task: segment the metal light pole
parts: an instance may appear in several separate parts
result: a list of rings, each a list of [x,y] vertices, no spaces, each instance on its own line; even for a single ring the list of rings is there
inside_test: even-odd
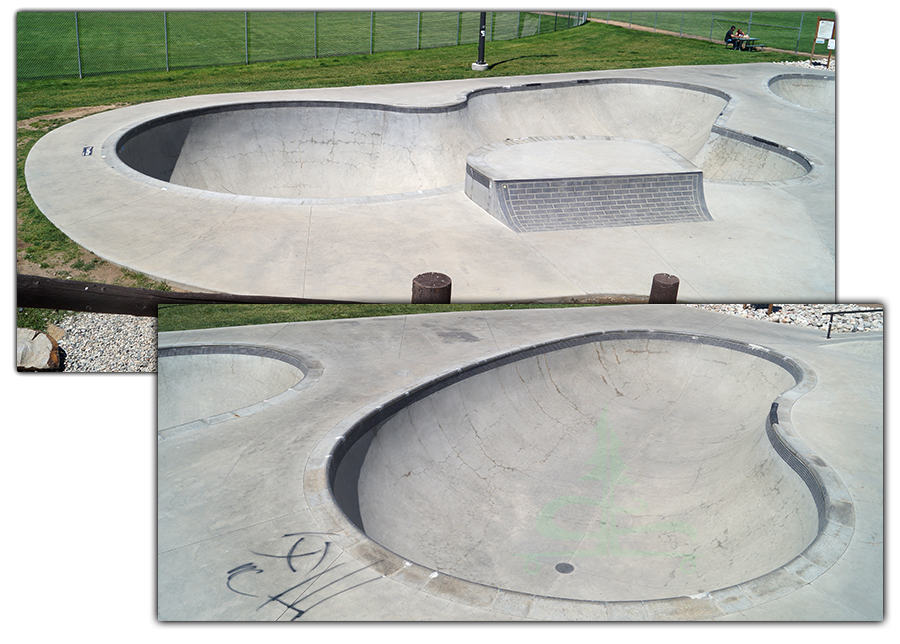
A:
[[[485,56],[485,45],[486,23],[486,12],[480,12],[480,24],[479,47],[478,59],[472,66],[473,71],[486,71],[489,67],[485,62],[484,58]]]

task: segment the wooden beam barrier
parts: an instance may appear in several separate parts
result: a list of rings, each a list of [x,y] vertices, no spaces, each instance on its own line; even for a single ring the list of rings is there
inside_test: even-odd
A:
[[[356,302],[285,297],[255,296],[218,293],[180,293],[128,287],[89,282],[83,282],[17,274],[17,307],[53,309],[153,317],[157,317],[157,307],[161,304],[216,304],[233,303],[256,304],[347,304]]]

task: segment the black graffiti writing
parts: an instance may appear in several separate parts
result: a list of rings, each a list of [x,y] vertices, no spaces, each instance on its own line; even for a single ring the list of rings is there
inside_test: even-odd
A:
[[[293,611],[294,615],[290,621],[295,621],[307,613],[313,608],[336,596],[355,589],[380,577],[380,575],[368,578],[361,577],[351,580],[354,576],[365,572],[369,567],[365,566],[342,575],[330,581],[314,591],[304,594],[292,602],[285,601],[283,597],[305,585],[318,580],[328,574],[341,571],[337,570],[345,565],[339,564],[328,568],[321,572],[305,579],[296,585],[274,596],[270,596],[268,601],[261,605],[259,609],[272,602],[276,602]],[[352,585],[340,588],[336,588],[333,592],[314,598],[314,596],[333,586],[340,584],[346,581]],[[313,598],[313,603],[308,602]]]
[[[248,564],[244,564],[228,571],[228,578],[226,584],[230,590],[239,594],[250,596],[257,596],[252,594],[240,591],[231,586],[231,581],[237,576],[244,573],[253,572],[259,574],[263,572],[263,570],[256,567],[252,562]]]
[[[334,544],[329,539],[330,533],[299,532],[282,535],[289,545],[283,552],[264,552],[250,551],[256,556],[283,561],[290,573],[300,575],[300,581],[274,594],[265,594],[268,598],[256,610],[276,602],[294,613],[290,621],[298,620],[315,607],[332,598],[360,587],[382,576],[371,569],[372,565],[351,568],[345,563],[335,563],[337,556],[328,562]],[[231,582],[240,576],[252,573],[258,576],[266,571],[250,561],[228,571],[226,585],[232,592],[251,597],[261,596],[237,589]]]
[[[307,537],[311,535],[322,536],[318,533],[293,533],[284,535],[284,538],[294,537],[299,536],[300,538],[295,541],[286,555],[277,555],[252,552],[260,556],[282,559],[286,559],[291,572],[297,572],[294,562],[295,557],[301,557],[312,556],[320,552],[322,553],[319,559],[312,567],[312,571],[320,565],[327,555],[329,547],[332,545],[330,541],[324,541],[321,550],[315,550],[308,552],[298,552],[298,550],[303,543],[307,541]],[[303,544],[307,547],[315,544]]]

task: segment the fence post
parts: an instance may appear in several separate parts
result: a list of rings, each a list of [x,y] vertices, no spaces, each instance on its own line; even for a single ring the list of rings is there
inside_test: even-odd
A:
[[[318,58],[317,47],[317,13],[319,12],[313,11],[314,23],[314,58]]]
[[[801,12],[800,25],[798,29],[797,46],[796,44],[795,50],[795,54],[799,53],[799,48],[801,36],[803,17],[804,12]]]
[[[249,42],[248,19],[248,12],[244,11],[245,17],[245,65],[249,65]]]
[[[370,54],[374,53],[374,10],[370,14]]]
[[[421,23],[421,16],[422,12],[420,10],[417,14],[417,41],[416,50],[420,50]]]
[[[78,64],[79,76],[80,79],[83,78],[82,73],[82,63],[80,47],[80,38],[78,18],[78,13],[76,10],[75,15],[76,41],[76,48]]]
[[[165,49],[166,67],[166,71],[169,72],[169,47],[168,42],[167,19],[167,12],[163,11],[164,25],[164,33]]]
[[[711,43],[713,40],[713,32],[715,25],[715,12],[712,12],[712,19],[710,31],[710,35],[709,39]]]
[[[751,32],[752,26],[752,19],[753,11],[749,12],[749,17],[747,35],[749,36]]]

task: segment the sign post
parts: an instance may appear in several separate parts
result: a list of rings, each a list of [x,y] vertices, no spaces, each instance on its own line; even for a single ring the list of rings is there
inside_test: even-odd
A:
[[[472,66],[473,71],[486,71],[489,67],[484,60],[485,52],[486,22],[486,12],[480,12],[479,44],[478,59]]]
[[[812,48],[810,60],[812,63],[812,58],[815,51],[815,44],[825,44],[828,51],[827,67],[830,67],[832,52],[836,49],[835,28],[836,20],[818,18],[815,41]]]

